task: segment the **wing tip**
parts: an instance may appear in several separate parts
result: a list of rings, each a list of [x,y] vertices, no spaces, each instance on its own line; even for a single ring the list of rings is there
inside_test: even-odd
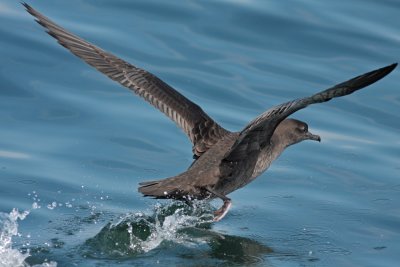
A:
[[[380,80],[389,74],[397,67],[398,63],[394,63],[384,67],[365,73],[347,81],[337,85],[335,86],[347,86],[352,88],[352,90],[345,94],[349,94],[368,86]]]
[[[24,1],[19,2],[22,4],[20,5],[23,5],[27,12],[34,16],[35,16],[35,10],[28,4]]]
[[[396,62],[394,63],[393,63],[385,67],[381,68],[381,70],[387,74],[389,74],[391,72],[397,67],[398,63]]]
[[[368,78],[367,79],[367,85],[364,86],[374,83],[379,80],[383,78],[393,71],[397,66],[399,64],[397,63],[398,62],[394,63],[376,70],[370,72],[365,75],[366,77],[369,77],[370,81],[368,81]]]
[[[20,4],[22,5],[27,9],[31,7],[24,1],[20,1]]]
[[[47,27],[43,21],[44,18],[46,18],[42,15],[32,7],[30,5],[23,1],[19,2],[22,4],[27,12],[34,17],[34,20],[39,24],[45,28],[47,28]]]

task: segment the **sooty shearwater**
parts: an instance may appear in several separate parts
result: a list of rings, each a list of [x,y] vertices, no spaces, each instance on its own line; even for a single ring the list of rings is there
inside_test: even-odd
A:
[[[160,199],[170,198],[189,202],[194,199],[206,199],[219,198],[223,199],[223,205],[215,213],[214,221],[218,221],[225,216],[231,205],[231,201],[227,195],[249,183],[266,170],[277,157],[289,146],[305,140],[320,141],[320,137],[309,132],[307,123],[301,121],[287,118],[291,114],[312,104],[325,102],[337,97],[348,95],[377,81],[387,75],[396,67],[397,63],[363,74],[308,97],[294,100],[273,107],[252,120],[244,129],[238,132],[231,132],[223,128],[211,118],[197,105],[189,100],[163,81],[147,71],[136,67],[65,30],[25,3],[23,3],[26,9],[60,44],[69,50],[75,55],[113,80],[128,88],[158,109],[171,119],[184,131],[191,141],[194,161],[187,171],[173,177],[160,180],[141,182],[138,191],[145,195]]]

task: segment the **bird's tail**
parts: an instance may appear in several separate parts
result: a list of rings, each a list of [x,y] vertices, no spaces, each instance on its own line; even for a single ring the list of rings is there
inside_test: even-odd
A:
[[[145,196],[150,196],[156,198],[171,198],[178,199],[185,195],[190,194],[189,190],[182,185],[181,181],[183,177],[180,175],[176,176],[160,180],[151,181],[147,181],[139,183],[138,191]]]
[[[146,196],[161,197],[164,195],[164,191],[161,190],[162,180],[158,180],[160,181],[147,181],[139,183],[139,186],[138,191],[144,195]]]

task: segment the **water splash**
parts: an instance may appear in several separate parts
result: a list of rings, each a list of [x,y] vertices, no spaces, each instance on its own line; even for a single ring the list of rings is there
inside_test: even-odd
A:
[[[190,207],[181,202],[172,202],[162,205],[156,205],[150,215],[141,212],[127,214],[120,217],[118,221],[109,223],[95,236],[87,240],[83,246],[79,247],[79,252],[87,259],[95,259],[100,260],[107,259],[122,261],[136,260],[153,255],[159,264],[158,259],[174,251],[186,260],[197,260],[205,266],[214,265],[216,260],[225,262],[227,266],[234,265],[256,265],[264,262],[264,255],[274,253],[273,249],[264,244],[250,238],[235,236],[217,232],[212,229],[213,209],[209,203],[199,202]]]
[[[18,235],[18,226],[17,221],[18,219],[23,220],[30,213],[26,211],[21,213],[14,209],[8,214],[4,213],[0,213],[0,266],[23,266],[25,258],[29,255],[20,253],[18,250],[12,248],[12,236]]]
[[[26,258],[30,256],[29,251],[25,253],[20,252],[18,249],[12,248],[12,237],[18,235],[18,220],[23,220],[27,217],[30,212],[28,211],[19,212],[15,207],[10,213],[6,213],[0,212],[0,267],[27,267],[29,266],[25,261]],[[56,267],[58,263],[54,262],[46,262],[39,265],[35,265],[31,267]]]
[[[128,219],[127,223],[128,227],[128,231],[130,238],[130,247],[133,251],[140,252],[147,252],[159,246],[164,241],[172,241],[176,243],[186,244],[186,245],[190,244],[194,240],[188,239],[187,235],[180,231],[186,228],[209,224],[212,222],[213,215],[209,212],[210,210],[205,209],[204,203],[197,203],[190,207],[182,203],[174,203],[171,205],[164,206],[158,205],[155,208],[155,212],[154,221],[150,220],[149,228],[147,232],[151,234],[143,241],[136,236],[141,233],[133,230],[136,225],[128,220],[140,217],[145,217],[145,215],[141,213],[136,214],[132,217],[124,219],[124,223]]]
[[[150,251],[158,247],[164,242],[171,242],[186,245],[202,242],[188,236],[184,230],[193,227],[198,227],[207,228],[211,226],[213,215],[211,206],[205,202],[194,203],[192,207],[180,202],[172,202],[166,205],[155,205],[152,215],[147,215],[141,212],[122,216],[117,222],[110,222],[94,237],[86,241],[85,256],[97,258],[107,257],[111,256],[116,257],[128,257]]]

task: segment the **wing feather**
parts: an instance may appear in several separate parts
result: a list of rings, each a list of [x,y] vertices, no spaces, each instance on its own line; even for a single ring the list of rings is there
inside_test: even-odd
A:
[[[258,151],[267,144],[268,144],[278,124],[290,115],[299,110],[313,104],[325,102],[337,97],[345,96],[365,87],[381,79],[390,73],[397,65],[397,63],[391,65],[366,73],[336,85],[326,90],[320,92],[308,97],[290,101],[274,107],[261,114],[248,124],[241,132],[238,139],[229,152],[225,155],[225,161],[237,161],[242,159],[246,156]]]
[[[86,41],[62,28],[40,13],[25,3],[23,3],[27,11],[36,18],[36,21],[46,29],[48,34],[55,38],[59,43],[75,55],[113,80],[128,88],[158,109],[176,123],[187,135],[193,144],[193,153],[197,157],[206,151],[228,132],[208,116],[199,106],[192,102],[156,76],[142,69],[138,68]]]

